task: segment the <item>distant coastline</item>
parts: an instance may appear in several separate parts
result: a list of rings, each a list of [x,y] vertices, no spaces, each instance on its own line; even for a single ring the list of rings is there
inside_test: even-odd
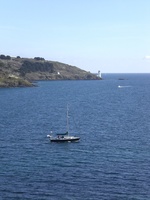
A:
[[[81,69],[75,66],[73,66],[66,64],[60,62],[48,61],[43,58],[39,57],[31,58],[21,58],[20,56],[14,57],[7,56],[3,55],[0,55],[0,87],[30,87],[35,86],[34,81],[45,80],[101,80],[101,78],[96,75]]]

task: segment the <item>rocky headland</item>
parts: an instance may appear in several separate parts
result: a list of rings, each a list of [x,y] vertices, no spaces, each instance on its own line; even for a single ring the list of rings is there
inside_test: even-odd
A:
[[[40,57],[30,58],[21,58],[18,56],[14,58],[14,57],[7,56],[3,55],[0,55],[0,87],[27,87],[34,86],[34,81],[45,80],[100,80],[100,78],[93,74],[77,67],[62,63],[58,62],[50,61],[45,60],[45,59]]]

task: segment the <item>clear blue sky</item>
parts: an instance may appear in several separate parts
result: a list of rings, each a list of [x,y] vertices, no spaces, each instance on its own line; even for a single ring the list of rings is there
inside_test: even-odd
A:
[[[33,57],[39,56],[49,60],[61,62],[76,66],[87,71],[96,72],[100,69],[102,73],[150,73],[150,0],[6,0],[8,1],[0,0],[1,9],[0,14],[1,23],[0,24],[0,54],[10,55],[10,56]]]

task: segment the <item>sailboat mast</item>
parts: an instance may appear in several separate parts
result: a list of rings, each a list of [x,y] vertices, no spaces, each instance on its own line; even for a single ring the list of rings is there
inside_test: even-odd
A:
[[[67,104],[67,128],[66,126],[67,130],[67,133],[69,133],[69,115],[68,111],[69,113],[69,108]]]

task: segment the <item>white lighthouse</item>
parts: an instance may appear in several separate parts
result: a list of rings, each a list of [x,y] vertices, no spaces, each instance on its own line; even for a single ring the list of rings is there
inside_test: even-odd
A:
[[[97,77],[101,78],[101,73],[99,69],[97,76]]]

